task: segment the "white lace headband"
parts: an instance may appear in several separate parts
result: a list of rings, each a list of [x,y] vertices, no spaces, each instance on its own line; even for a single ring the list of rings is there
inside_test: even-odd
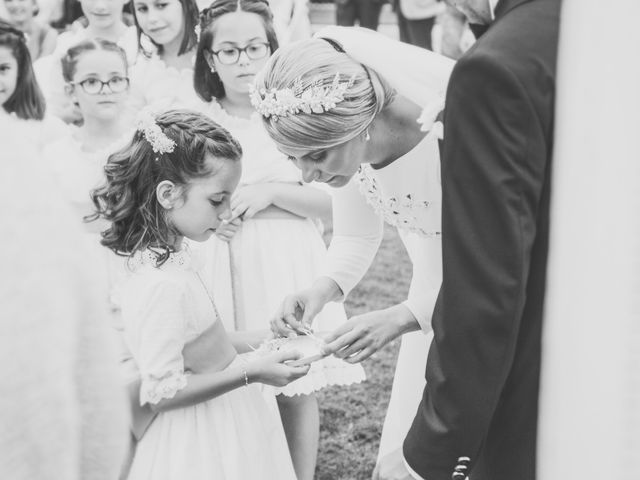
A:
[[[257,90],[253,86],[250,95],[252,104],[258,113],[267,118],[272,117],[276,120],[281,117],[297,114],[301,112],[309,114],[314,113],[323,113],[335,108],[336,104],[344,100],[344,96],[347,91],[354,83],[355,75],[345,82],[340,82],[340,74],[337,72],[331,85],[325,87],[321,85],[319,80],[315,82],[306,88],[302,88],[302,82],[300,78],[295,81],[293,87],[279,90],[275,89],[268,90],[264,89]]]
[[[169,138],[162,130],[151,113],[143,110],[137,117],[137,130],[141,131],[151,146],[154,152],[159,154],[170,153],[174,151],[176,145],[174,141]]]

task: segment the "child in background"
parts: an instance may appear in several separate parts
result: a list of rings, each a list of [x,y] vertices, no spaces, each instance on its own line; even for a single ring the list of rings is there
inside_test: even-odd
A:
[[[126,53],[128,63],[132,64],[135,60],[137,52],[137,44],[135,28],[126,26],[122,18],[122,11],[125,0],[80,0],[82,10],[88,22],[88,27],[75,31],[71,31],[61,34],[58,38],[56,49],[51,55],[40,58],[35,64],[35,68],[40,84],[44,86],[44,94],[51,113],[68,123],[82,124],[82,117],[78,109],[69,100],[64,88],[65,84],[60,67],[60,60],[70,48],[83,41],[99,38],[118,44]]]
[[[26,42],[25,34],[7,22],[0,20],[0,104],[7,113],[15,114],[19,118],[33,120],[43,120],[45,113],[45,101],[33,71],[30,54]]]
[[[215,231],[217,236],[207,243],[214,294],[223,313],[223,319],[235,319],[235,324],[228,323],[226,328],[240,331],[265,328],[287,294],[310,285],[321,270],[326,251],[321,235],[313,220],[330,214],[332,201],[324,191],[302,184],[301,174],[276,147],[265,131],[260,118],[250,103],[249,84],[278,46],[271,13],[266,2],[258,0],[217,0],[201,13],[201,35],[196,59],[194,83],[198,93],[205,102],[204,112],[229,130],[240,142],[244,151],[242,179],[231,201],[233,220]],[[313,363],[309,375],[279,390],[278,402],[298,480],[312,480],[315,471],[319,434],[319,413],[315,391],[330,385],[345,385],[364,380],[364,371],[360,365],[352,365],[332,357]],[[318,332],[333,330],[347,320],[343,306],[333,302],[317,316],[313,328]]]
[[[67,126],[55,117],[46,114],[44,97],[34,74],[29,51],[24,33],[8,23],[0,20],[0,104],[3,110],[12,117],[26,121],[21,128],[30,134],[24,137],[24,143],[30,142],[40,149],[52,139],[66,133]]]
[[[38,7],[36,0],[3,0],[11,23],[26,34],[28,39],[27,44],[33,61],[37,60],[39,57],[51,54],[55,48],[58,35],[55,29],[37,19]]]
[[[110,157],[106,168],[107,184],[92,194],[99,216],[111,223],[103,235],[102,244],[119,254],[130,256],[129,265],[133,272],[122,288],[122,312],[126,342],[141,373],[140,405],[149,405],[158,414],[137,445],[128,480],[171,480],[179,478],[194,480],[237,480],[241,479],[294,480],[295,476],[280,422],[255,383],[282,386],[307,373],[309,366],[289,366],[285,362],[300,357],[294,353],[277,353],[250,361],[236,352],[246,345],[232,343],[220,319],[211,293],[200,276],[201,258],[185,243],[185,238],[199,242],[205,241],[229,218],[231,196],[240,178],[241,147],[228,132],[203,115],[184,110],[173,110],[149,119],[142,124],[127,147]],[[184,345],[206,332],[210,340],[206,371],[197,373],[185,372]]]
[[[132,127],[122,120],[122,115],[128,95],[127,59],[124,50],[115,43],[100,39],[86,40],[71,48],[61,60],[63,77],[66,83],[65,89],[70,101],[78,108],[85,120],[82,126],[69,132],[44,148],[44,158],[52,172],[60,193],[72,208],[77,221],[82,224],[86,233],[83,246],[99,273],[95,278],[100,282],[99,289],[102,293],[103,307],[106,313],[112,311],[111,291],[119,271],[123,271],[121,263],[115,255],[99,244],[99,233],[109,225],[102,223],[86,223],[82,220],[94,211],[89,193],[101,184],[104,178],[103,170],[109,155],[123,146],[130,137]]]
[[[193,65],[197,40],[195,29],[198,24],[198,10],[195,0],[131,0],[137,28],[139,54],[135,65],[132,70],[132,108],[136,111],[147,105],[154,111],[161,111],[173,108],[193,108],[199,101],[193,87]]]

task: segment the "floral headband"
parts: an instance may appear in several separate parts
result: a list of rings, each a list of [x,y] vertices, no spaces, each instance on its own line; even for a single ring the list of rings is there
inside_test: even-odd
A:
[[[170,153],[174,151],[176,143],[167,136],[156,122],[152,114],[148,111],[143,110],[138,116],[137,121],[137,130],[143,133],[144,137],[151,146],[154,152],[159,154]]]
[[[345,82],[340,82],[340,74],[336,73],[331,85],[325,87],[321,85],[319,80],[306,88],[302,87],[302,82],[300,78],[296,79],[292,87],[278,90],[274,89],[269,90],[263,89],[258,90],[253,87],[250,94],[251,102],[257,112],[267,118],[272,117],[277,121],[280,117],[297,114],[301,112],[309,114],[327,112],[336,107],[337,103],[344,100],[346,91],[354,84],[355,75]]]

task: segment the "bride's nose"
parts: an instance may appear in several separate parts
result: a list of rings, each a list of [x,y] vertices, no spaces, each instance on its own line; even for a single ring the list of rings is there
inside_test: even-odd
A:
[[[313,167],[309,168],[302,167],[302,177],[304,182],[306,183],[310,183],[314,181],[318,178],[320,174],[318,170],[314,168]]]

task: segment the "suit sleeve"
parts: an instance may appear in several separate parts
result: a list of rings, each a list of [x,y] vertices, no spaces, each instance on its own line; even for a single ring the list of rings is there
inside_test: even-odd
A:
[[[470,471],[485,438],[512,364],[525,300],[531,249],[535,239],[538,206],[545,178],[546,156],[539,147],[544,141],[534,108],[525,90],[512,72],[493,58],[477,54],[461,60],[454,70],[449,87],[444,123],[444,146],[442,162],[443,200],[443,282],[433,316],[434,340],[430,348],[426,371],[427,383],[419,409],[404,444],[404,456],[411,468],[428,480],[449,480],[460,456],[471,458]]]

